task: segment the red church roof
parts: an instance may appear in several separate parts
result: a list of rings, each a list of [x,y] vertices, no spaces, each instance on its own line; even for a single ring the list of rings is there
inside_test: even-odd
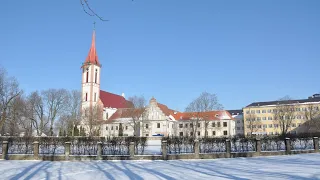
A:
[[[92,42],[91,47],[89,51],[88,55],[84,63],[85,64],[89,63],[98,65],[99,66],[100,66],[99,59],[98,61],[98,56],[96,51],[95,42],[95,29],[93,32],[92,38]]]
[[[117,108],[128,108],[133,107],[133,106],[132,102],[128,101],[122,96],[111,93],[104,91],[100,90],[100,98],[104,106],[105,107]]]

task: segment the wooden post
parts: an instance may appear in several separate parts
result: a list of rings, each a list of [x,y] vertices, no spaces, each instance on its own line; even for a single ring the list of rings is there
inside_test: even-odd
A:
[[[290,154],[291,152],[291,147],[290,138],[285,138],[285,144],[286,150],[286,154]]]
[[[130,159],[133,159],[135,154],[135,143],[134,142],[130,142],[130,143],[129,149]]]
[[[8,141],[3,141],[2,144],[2,159],[7,160],[5,159],[9,159],[7,158],[8,152]]]
[[[98,146],[97,157],[98,160],[102,160],[102,142],[98,142],[97,145]]]
[[[65,159],[68,160],[69,160],[70,151],[71,143],[72,142],[65,142]]]
[[[314,150],[315,152],[319,152],[319,138],[317,137],[313,137]]]
[[[194,143],[194,157],[195,159],[199,159],[200,148],[200,144],[198,139],[196,139]]]
[[[226,142],[226,157],[229,158],[231,157],[231,143],[230,139],[226,139],[225,144]]]
[[[34,142],[33,143],[33,149],[34,153],[33,151],[34,155],[34,159],[37,160],[39,159],[39,143],[40,142],[36,141]]]
[[[162,152],[162,154],[163,160],[167,160],[167,141],[165,140],[163,140],[161,144]]]
[[[257,137],[256,140],[256,151],[259,156],[261,152],[261,141],[260,137]]]

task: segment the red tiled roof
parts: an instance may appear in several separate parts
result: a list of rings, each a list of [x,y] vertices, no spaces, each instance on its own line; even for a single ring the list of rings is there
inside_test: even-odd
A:
[[[99,66],[100,66],[100,64],[98,58],[98,57],[95,46],[95,31],[93,31],[92,39],[92,43],[87,57],[84,64],[91,63],[91,64],[95,64]]]
[[[228,111],[220,110],[222,111],[218,111],[200,112],[185,112],[181,113],[179,112],[175,114],[171,115],[176,119],[174,120],[190,120],[192,118],[201,117],[199,118],[204,118],[208,120],[221,120],[223,116],[227,116],[228,118],[234,120],[234,119]]]
[[[120,118],[133,118],[141,116],[145,110],[145,108],[136,109],[134,108],[119,108],[121,109],[117,109],[117,111],[107,120],[110,121]]]
[[[157,103],[157,104],[160,109],[166,116],[173,115],[175,111],[176,113],[177,111],[170,109],[165,105],[161,104],[162,103]]]
[[[127,100],[122,96],[111,93],[104,91],[100,90],[100,98],[104,106],[104,107],[119,108],[128,108],[133,107],[133,103]]]

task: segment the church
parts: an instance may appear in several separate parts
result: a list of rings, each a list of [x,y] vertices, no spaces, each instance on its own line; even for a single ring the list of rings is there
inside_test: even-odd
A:
[[[173,110],[169,108],[165,105],[160,103],[153,97],[150,99],[149,103],[145,108],[135,109],[133,103],[125,99],[124,94],[120,95],[114,94],[100,89],[101,77],[101,70],[102,66],[99,60],[95,43],[96,37],[96,33],[94,29],[92,36],[91,46],[87,57],[81,67],[82,69],[82,102],[81,104],[82,114],[87,114],[88,110],[91,112],[96,108],[99,115],[94,117],[85,116],[89,119],[95,119],[95,126],[98,126],[99,136],[142,136],[146,137],[159,136],[168,136],[172,135],[177,136],[231,136],[235,134],[235,120],[229,112],[224,110],[205,112],[201,113],[204,118],[202,119],[196,118],[194,113],[184,113]],[[90,121],[83,121],[82,124],[88,123]]]

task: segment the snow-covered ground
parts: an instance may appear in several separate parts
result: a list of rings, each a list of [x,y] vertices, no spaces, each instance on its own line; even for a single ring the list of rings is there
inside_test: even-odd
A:
[[[320,179],[320,154],[302,154],[300,155],[280,156],[266,157],[244,158],[221,159],[207,160],[184,160],[162,161],[92,161],[60,162],[38,161],[0,161],[0,179],[90,179],[155,179]]]

